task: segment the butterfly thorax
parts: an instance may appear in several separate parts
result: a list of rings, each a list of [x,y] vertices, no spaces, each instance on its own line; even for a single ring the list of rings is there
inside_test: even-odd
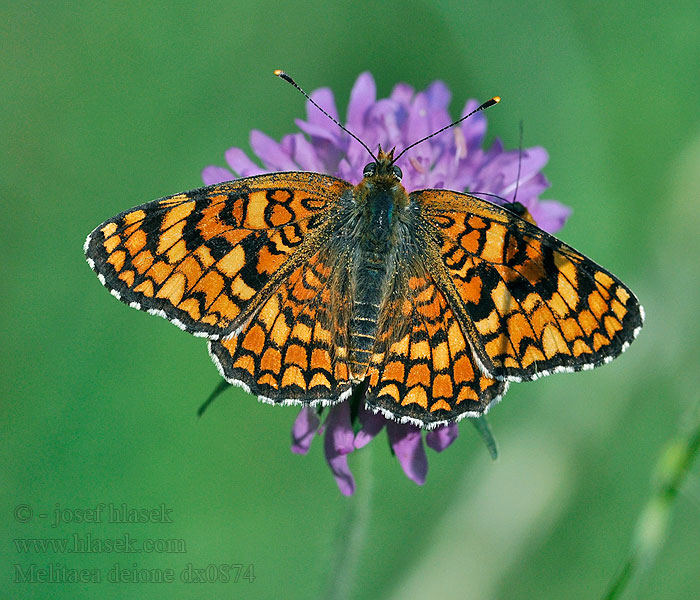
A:
[[[352,308],[349,324],[349,365],[353,379],[361,380],[369,364],[377,333],[380,314],[386,299],[386,291],[395,268],[400,232],[408,200],[405,190],[395,175],[381,171],[365,178],[353,191],[356,209],[356,219],[353,236],[355,240],[351,271]]]
[[[358,217],[357,240],[362,251],[368,254],[379,267],[386,262],[387,254],[396,235],[397,226],[401,214],[408,202],[406,192],[398,180],[386,181],[378,176],[364,179],[355,189],[354,194]]]

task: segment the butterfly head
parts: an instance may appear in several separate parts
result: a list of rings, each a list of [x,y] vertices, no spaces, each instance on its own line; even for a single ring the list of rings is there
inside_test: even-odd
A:
[[[505,208],[509,211],[515,214],[521,218],[535,225],[537,224],[534,219],[526,207],[521,203],[517,201],[507,202],[503,204],[503,208]]]
[[[395,148],[387,153],[382,150],[380,145],[376,161],[368,163],[363,170],[363,177],[366,179],[372,179],[376,181],[384,181],[389,184],[394,184],[401,181],[402,176],[402,172],[400,168],[394,164],[394,154]]]

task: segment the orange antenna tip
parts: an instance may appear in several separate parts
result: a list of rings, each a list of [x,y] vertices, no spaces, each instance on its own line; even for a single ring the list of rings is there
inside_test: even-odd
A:
[[[296,86],[296,84],[292,78],[283,70],[279,69],[275,69],[273,72],[274,75],[279,77],[291,84]]]
[[[392,164],[396,163],[400,157],[410,149],[417,145],[454,126],[460,123],[474,114],[480,111],[482,111],[498,103],[502,99],[498,96],[496,96],[483,103],[475,109],[466,115],[450,124],[411,144],[405,148],[392,160]]]
[[[349,135],[363,146],[376,162],[377,160],[376,156],[372,153],[371,149],[360,139],[326,111],[312,98],[284,71],[280,69],[276,69],[272,72],[277,76],[291,84],[295,88],[313,105],[322,113]]]
[[[484,110],[500,102],[501,100],[500,96],[495,96],[489,100],[485,102],[477,108],[475,112],[478,111]]]

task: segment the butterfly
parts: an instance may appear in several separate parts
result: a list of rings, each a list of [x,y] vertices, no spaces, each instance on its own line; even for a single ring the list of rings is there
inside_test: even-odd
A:
[[[254,176],[180,193],[137,206],[103,222],[86,238],[85,253],[90,266],[114,297],[134,308],[164,317],[185,331],[208,339],[210,356],[223,377],[268,403],[326,405],[342,402],[362,385],[367,407],[392,419],[429,429],[467,417],[481,416],[506,393],[509,383],[527,381],[561,371],[580,371],[607,363],[624,351],[642,328],[643,310],[631,290],[619,279],[571,247],[536,226],[525,209],[516,202],[501,206],[465,193],[434,188],[406,193],[393,151],[372,153],[358,185],[326,174],[294,171]]]

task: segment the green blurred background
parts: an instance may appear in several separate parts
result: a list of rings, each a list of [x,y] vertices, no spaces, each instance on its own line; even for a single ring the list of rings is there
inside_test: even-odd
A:
[[[658,455],[699,395],[698,275],[700,172],[700,10],[695,0],[672,3],[542,1],[286,3],[261,0],[199,3],[73,2],[3,2],[0,14],[2,81],[0,86],[2,327],[2,587],[11,598],[313,598],[327,593],[329,573],[339,560],[349,567],[341,590],[356,598],[600,598],[625,558]],[[297,410],[265,406],[239,390],[229,391],[199,420],[195,411],[219,380],[203,342],[156,318],[129,309],[109,296],[85,263],[81,248],[87,232],[104,219],[143,201],[199,186],[202,166],[224,163],[223,152],[232,145],[245,147],[253,127],[279,139],[304,112],[304,99],[271,74],[283,66],[309,90],[329,85],[342,113],[358,73],[370,69],[382,97],[400,80],[420,89],[440,78],[453,90],[452,114],[457,115],[467,98],[504,97],[488,114],[490,134],[517,148],[519,120],[525,120],[525,146],[544,145],[552,156],[545,172],[553,185],[547,195],[575,208],[560,237],[615,272],[637,292],[647,311],[646,328],[627,354],[605,368],[512,386],[506,400],[490,413],[502,457],[494,464],[467,422],[454,446],[440,456],[429,450],[430,470],[425,487],[408,481],[381,439],[351,458],[359,490],[356,498],[341,497],[325,463],[320,438],[305,458],[289,452],[289,431]],[[700,598],[700,468],[695,465],[668,530],[669,541],[629,597],[688,599]],[[16,584],[16,566],[57,564],[70,568],[110,568],[173,569],[235,563],[254,566],[255,582],[184,583]],[[12,539],[69,537],[90,532],[95,538],[180,539],[186,543],[186,553],[20,553]],[[69,523],[51,527],[53,510],[94,508],[99,503],[171,509],[172,523]],[[17,505],[32,507],[33,518],[16,514]],[[345,552],[365,532],[358,555]]]

